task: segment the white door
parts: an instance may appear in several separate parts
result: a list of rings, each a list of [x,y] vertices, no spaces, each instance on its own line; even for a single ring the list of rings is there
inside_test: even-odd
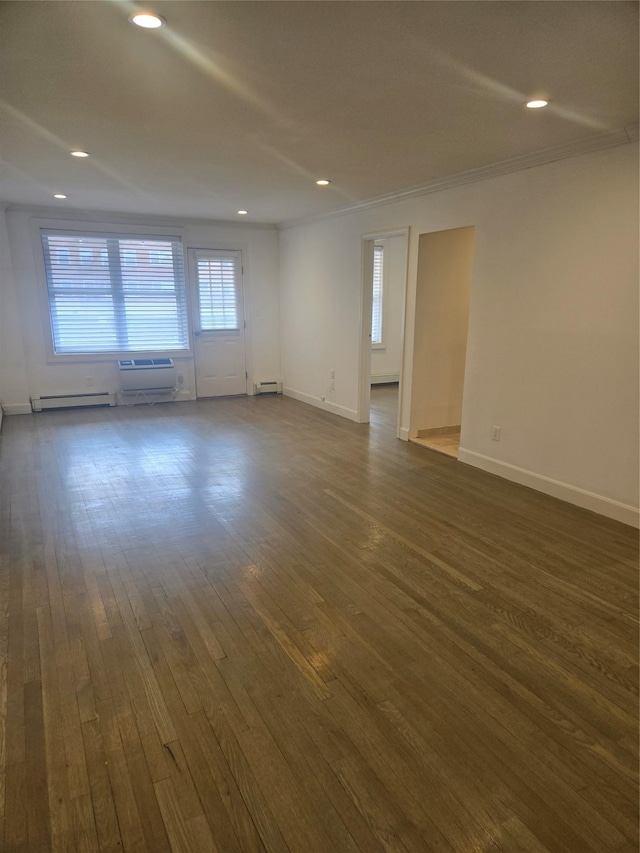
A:
[[[190,249],[189,254],[191,276],[194,293],[194,334],[196,389],[197,397],[225,396],[246,394],[247,390],[241,253],[237,251],[225,251]]]

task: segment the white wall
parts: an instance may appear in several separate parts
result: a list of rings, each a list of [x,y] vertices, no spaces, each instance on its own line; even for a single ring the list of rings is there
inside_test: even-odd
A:
[[[476,236],[463,409],[461,459],[632,524],[638,521],[638,146],[630,143],[444,191],[292,227],[280,234],[282,352],[283,378],[291,394],[319,406],[332,366],[336,371],[336,391],[324,407],[353,418],[357,407],[362,235],[410,226],[407,316],[414,318],[419,234],[474,225]],[[403,435],[408,436],[412,377],[412,321],[406,328],[401,416]],[[492,425],[501,426],[501,442],[491,440]]]
[[[378,241],[384,248],[383,257],[383,347],[373,346],[371,354],[371,370],[372,382],[397,381],[400,373],[402,361],[402,333],[404,298],[406,283],[406,256],[404,236],[385,237]]]
[[[423,430],[443,427],[460,426],[461,422],[471,286],[475,229],[469,227],[423,234],[419,239],[416,291],[410,425],[410,436],[415,437]]]
[[[0,212],[0,402],[8,413],[19,413],[30,410],[28,403],[26,365],[21,325],[17,318],[19,317],[16,281],[10,255],[5,212],[4,208]]]
[[[182,235],[185,252],[189,248],[241,249],[243,258],[245,303],[247,327],[247,367],[251,389],[253,381],[280,378],[279,325],[277,286],[278,262],[278,236],[276,228],[238,224],[191,220],[179,222],[158,217],[135,217],[124,215],[9,208],[5,213],[9,253],[2,253],[13,266],[13,276],[4,276],[0,286],[3,299],[0,330],[2,334],[0,373],[3,405],[8,412],[30,411],[29,397],[41,394],[78,393],[87,390],[87,377],[91,376],[93,390],[118,390],[118,378],[115,358],[109,361],[87,359],[71,363],[52,363],[47,354],[46,340],[48,320],[42,296],[45,287],[41,267],[38,222],[72,223],[86,229],[99,228],[106,223],[132,227],[144,233],[145,229],[166,228]],[[195,399],[195,382],[193,360],[191,356],[175,360],[178,370],[186,378],[180,399]]]
[[[351,418],[355,418],[358,385],[357,364],[358,360],[361,269],[361,230],[352,226],[349,234],[341,234],[342,218],[327,220],[314,226],[280,232],[280,309],[281,329],[287,329],[281,338],[282,370],[285,393],[312,404],[320,406],[323,395],[327,397],[325,408]],[[332,368],[335,372],[335,392],[330,392]]]

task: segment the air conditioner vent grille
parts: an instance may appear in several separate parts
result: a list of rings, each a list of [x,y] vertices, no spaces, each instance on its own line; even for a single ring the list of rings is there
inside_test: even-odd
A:
[[[170,358],[158,358],[154,359],[133,359],[121,360],[118,362],[120,369],[126,368],[130,369],[144,367],[169,367],[173,366],[173,360]]]
[[[155,359],[127,359],[118,361],[120,381],[120,389],[123,393],[145,391],[173,391],[176,386],[176,374],[173,360],[169,358],[159,358]]]

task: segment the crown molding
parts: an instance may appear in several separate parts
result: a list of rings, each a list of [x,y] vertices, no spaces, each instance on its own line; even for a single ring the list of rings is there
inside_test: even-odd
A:
[[[596,135],[583,139],[509,159],[475,169],[462,172],[365,200],[321,214],[283,222],[277,226],[281,231],[298,226],[324,220],[354,212],[358,212],[392,203],[414,198],[550,163],[560,160],[625,144],[638,141],[638,124]]]
[[[239,231],[256,230],[275,230],[278,226],[274,223],[266,223],[244,222],[194,217],[124,212],[79,208],[6,202],[0,201],[0,210],[4,210],[8,213],[26,213],[38,218],[48,218],[63,221],[101,223],[130,225],[167,227],[176,230],[182,230],[190,225],[198,226],[233,228]]]

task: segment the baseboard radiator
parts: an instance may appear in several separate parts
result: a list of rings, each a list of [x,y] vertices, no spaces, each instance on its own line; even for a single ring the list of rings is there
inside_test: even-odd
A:
[[[393,373],[389,374],[373,374],[371,377],[371,385],[386,384],[394,384],[399,382],[399,373]]]
[[[283,387],[282,382],[274,381],[268,381],[262,382],[255,383],[254,388],[255,394],[282,394],[282,389]]]
[[[162,394],[176,391],[176,372],[173,360],[169,358],[159,358],[157,359],[136,359],[122,360],[118,361],[120,384],[120,390],[123,395],[138,395],[144,393]]]
[[[96,393],[62,394],[54,395],[43,395],[31,397],[31,407],[33,412],[39,412],[43,410],[80,408],[87,407],[111,407],[115,406],[115,394],[108,392],[98,392]]]

